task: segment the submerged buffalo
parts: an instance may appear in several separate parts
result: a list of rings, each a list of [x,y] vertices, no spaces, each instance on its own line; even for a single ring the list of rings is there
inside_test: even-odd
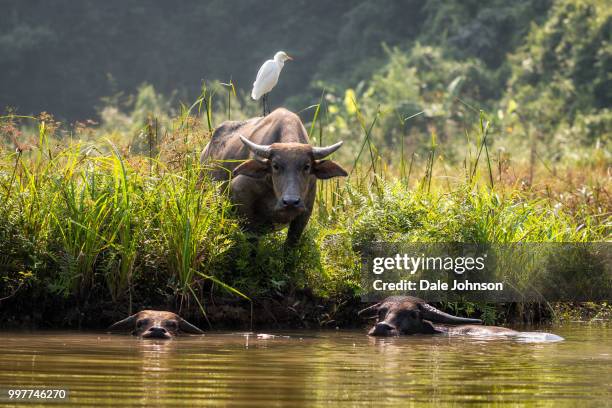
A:
[[[481,325],[482,321],[478,319],[457,317],[443,312],[428,304],[424,300],[409,296],[393,296],[360,311],[359,314],[369,311],[375,312],[376,322],[368,334],[372,336],[390,336],[420,334],[438,334],[442,333],[462,335],[487,336],[510,336],[538,341],[558,341],[564,338],[549,333],[521,332],[502,327]]]
[[[144,338],[152,338],[169,339],[182,333],[193,334],[204,334],[202,330],[193,325],[174,313],[165,311],[144,310],[115,323],[108,328],[109,331],[118,332],[132,331],[130,334]]]
[[[298,116],[290,111],[280,108],[265,117],[254,118],[246,121],[227,121],[215,130],[211,140],[202,153],[201,159],[203,163],[215,164],[209,168],[212,179],[230,183],[230,197],[248,223],[247,228],[254,232],[265,232],[278,225],[289,224],[287,243],[294,244],[298,241],[311,215],[316,192],[316,180],[348,175],[346,171],[335,162],[323,159],[341,147],[342,141],[328,147],[315,147],[309,144],[307,132]]]

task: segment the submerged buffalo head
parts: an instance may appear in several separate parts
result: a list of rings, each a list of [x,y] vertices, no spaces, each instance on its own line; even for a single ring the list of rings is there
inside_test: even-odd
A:
[[[204,332],[174,313],[165,311],[144,310],[115,323],[109,327],[108,331],[126,331],[131,330],[131,334],[145,338],[152,338],[169,339],[181,333],[199,334],[203,334]]]
[[[340,148],[342,142],[326,147],[315,147],[308,144],[294,143],[274,143],[270,145],[260,145],[252,142],[241,135],[241,141],[254,153],[255,158],[244,162],[233,171],[234,176],[241,175],[257,178],[270,177],[277,203],[275,211],[297,214],[306,210],[306,202],[315,184],[316,179],[327,179],[340,176],[347,176],[347,172],[339,165],[331,160],[322,160]]]
[[[450,315],[439,310],[429,305],[419,298],[408,296],[394,296],[386,299],[381,302],[360,311],[360,315],[367,311],[371,311],[376,312],[376,323],[371,329],[368,334],[372,336],[387,336],[417,334],[430,334],[441,333],[432,323],[451,324],[478,324],[483,323],[478,319],[462,318]]]

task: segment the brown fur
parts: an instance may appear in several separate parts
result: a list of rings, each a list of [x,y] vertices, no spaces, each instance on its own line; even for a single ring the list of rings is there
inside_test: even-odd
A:
[[[496,326],[488,326],[477,324],[463,324],[467,323],[481,323],[478,319],[459,318],[440,311],[427,304],[424,300],[410,296],[391,296],[379,303],[362,310],[359,314],[369,311],[376,311],[376,323],[370,330],[368,334],[372,336],[389,336],[419,334],[433,334],[446,333],[452,335],[495,336],[511,336],[517,335],[521,333],[508,328]]]
[[[316,192],[316,180],[348,175],[339,165],[329,160],[315,160],[306,130],[298,116],[290,111],[281,108],[262,118],[256,118],[241,122],[225,122],[215,131],[211,140],[204,150],[201,157],[202,162],[209,165],[209,174],[212,179],[229,183],[230,197],[240,213],[247,221],[247,229],[257,232],[264,232],[289,223],[288,243],[293,244],[298,241],[311,215]],[[271,146],[271,154],[267,159],[256,156],[240,139],[240,135],[259,145]]]
[[[203,331],[188,322],[173,312],[150,310],[143,310],[127,318],[117,322],[110,326],[108,330],[112,332],[127,331],[131,331],[131,334],[137,336],[144,338],[154,338],[169,339],[182,333],[203,334]]]
[[[450,331],[447,327],[438,324],[445,324],[462,325],[457,327],[470,327],[478,327],[482,328],[487,326],[474,326],[473,323],[481,323],[480,319],[471,319],[461,318],[444,313],[429,305],[422,299],[410,296],[392,296],[375,305],[369,307],[360,312],[371,311],[376,311],[376,323],[367,334],[375,336],[385,336],[415,334],[434,334]]]

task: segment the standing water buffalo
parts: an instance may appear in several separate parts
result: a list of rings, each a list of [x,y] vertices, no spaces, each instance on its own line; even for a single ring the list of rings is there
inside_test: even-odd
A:
[[[508,336],[537,341],[559,341],[564,339],[554,334],[534,332],[520,332],[507,328],[495,326],[481,326],[482,321],[478,319],[456,317],[438,310],[421,299],[409,296],[391,296],[381,302],[360,311],[360,315],[367,311],[376,311],[376,323],[370,330],[368,334],[372,336],[390,336],[420,334],[436,334],[445,333],[453,335],[492,336]]]
[[[311,215],[316,192],[316,180],[348,175],[346,171],[336,163],[325,158],[341,147],[342,141],[327,147],[315,147],[310,145],[307,133],[301,121],[297,115],[281,107],[265,117],[261,117],[239,122],[233,121],[225,122],[215,130],[211,140],[202,153],[201,159],[203,163],[213,164],[210,169],[210,175],[212,179],[230,183],[230,197],[248,223],[247,228],[255,232],[264,232],[271,229],[276,225],[289,224],[287,243],[291,245],[298,241]]]
[[[174,313],[165,311],[144,310],[115,323],[107,329],[112,332],[125,331],[131,331],[131,334],[137,336],[144,338],[152,338],[169,339],[181,333],[198,334],[203,334],[204,332]]]

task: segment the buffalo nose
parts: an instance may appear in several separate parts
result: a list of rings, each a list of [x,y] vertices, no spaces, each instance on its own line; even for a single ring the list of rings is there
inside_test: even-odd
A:
[[[385,322],[382,322],[378,323],[372,328],[368,334],[372,336],[388,336],[393,332],[394,328],[394,327]]]
[[[148,331],[150,336],[155,337],[163,337],[167,335],[167,331],[165,328],[161,327],[151,327]]]
[[[299,196],[284,196],[282,200],[283,205],[287,207],[296,207],[300,204],[301,200]]]

